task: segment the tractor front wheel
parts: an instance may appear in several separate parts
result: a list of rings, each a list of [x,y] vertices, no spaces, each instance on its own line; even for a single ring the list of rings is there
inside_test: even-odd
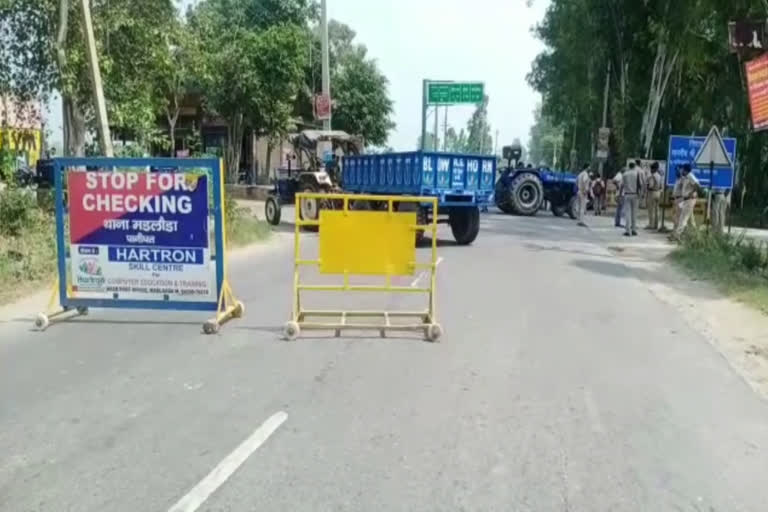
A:
[[[281,218],[281,207],[278,198],[275,196],[269,196],[266,201],[265,206],[265,216],[267,221],[270,225],[275,226],[279,225]]]

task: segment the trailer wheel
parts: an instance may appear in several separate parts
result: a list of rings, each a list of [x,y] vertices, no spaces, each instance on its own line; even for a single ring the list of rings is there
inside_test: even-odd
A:
[[[542,182],[536,175],[529,173],[523,173],[514,180],[511,185],[511,192],[510,196],[514,212],[519,215],[530,216],[536,215],[544,199],[544,192]]]
[[[551,206],[551,210],[554,216],[558,217],[562,217],[566,214],[568,209],[568,205],[560,203],[561,204],[552,203]]]
[[[579,200],[577,196],[575,195],[568,201],[567,212],[568,215],[571,219],[576,220],[578,216],[579,204],[578,205]]]
[[[419,204],[411,202],[400,202],[397,206],[397,212],[416,212],[417,218],[417,225],[427,225],[427,210],[419,205]],[[423,230],[416,230],[415,235],[415,243],[417,247],[423,244],[426,232]]]
[[[463,207],[461,208],[452,208],[449,213],[449,221],[455,241],[460,245],[470,245],[475,241],[479,233],[480,225],[480,214],[478,206],[469,208]]]
[[[275,226],[279,225],[281,218],[281,207],[278,198],[274,196],[269,196],[266,201],[265,206],[265,216],[267,221],[270,225]]]

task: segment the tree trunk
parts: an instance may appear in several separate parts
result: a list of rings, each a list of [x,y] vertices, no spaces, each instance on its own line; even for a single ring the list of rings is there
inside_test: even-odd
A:
[[[228,124],[228,136],[227,147],[225,151],[225,160],[227,171],[227,181],[230,183],[238,183],[239,169],[242,148],[243,128],[243,113],[235,113]]]
[[[169,109],[166,113],[169,126],[170,148],[170,155],[172,158],[176,156],[176,143],[175,139],[176,127],[178,120],[180,110],[178,106],[178,102],[175,98],[174,103],[174,107]]]
[[[269,178],[271,171],[272,158],[272,154],[274,147],[273,141],[270,136],[267,143],[267,151],[265,163],[265,169],[266,177]]]
[[[62,94],[64,143],[64,151],[66,156],[71,156],[80,157],[85,156],[86,130],[86,122],[84,113],[77,103],[71,96]]]
[[[650,158],[651,154],[653,139],[658,119],[659,112],[670,77],[677,63],[679,53],[675,52],[671,59],[668,58],[667,50],[667,44],[660,40],[657,44],[656,56],[653,69],[647,103],[643,119],[641,130],[642,151],[645,158]]]

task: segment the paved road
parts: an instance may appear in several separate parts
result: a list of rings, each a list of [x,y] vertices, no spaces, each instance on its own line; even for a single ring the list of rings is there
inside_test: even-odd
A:
[[[198,511],[764,511],[768,500],[768,405],[757,397],[705,340],[661,303],[610,253],[596,233],[548,216],[526,219],[489,214],[474,248],[441,246],[439,308],[446,333],[443,344],[433,345],[414,339],[314,338],[286,344],[277,334],[290,311],[291,246],[285,243],[259,258],[241,258],[232,264],[233,284],[248,306],[247,316],[213,338],[199,335],[199,316],[94,312],[89,318],[55,326],[43,334],[27,332],[27,323],[0,323],[0,511],[168,511],[184,497],[201,499],[220,483]],[[269,437],[258,427],[282,410],[288,417]],[[222,462],[212,481],[204,478]]]

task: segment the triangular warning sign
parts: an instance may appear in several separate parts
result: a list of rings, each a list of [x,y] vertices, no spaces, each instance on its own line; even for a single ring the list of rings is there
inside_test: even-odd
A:
[[[695,166],[701,168],[708,167],[713,164],[716,167],[732,167],[733,164],[726,150],[723,140],[717,127],[713,126],[703,145],[699,151],[694,161]]]

